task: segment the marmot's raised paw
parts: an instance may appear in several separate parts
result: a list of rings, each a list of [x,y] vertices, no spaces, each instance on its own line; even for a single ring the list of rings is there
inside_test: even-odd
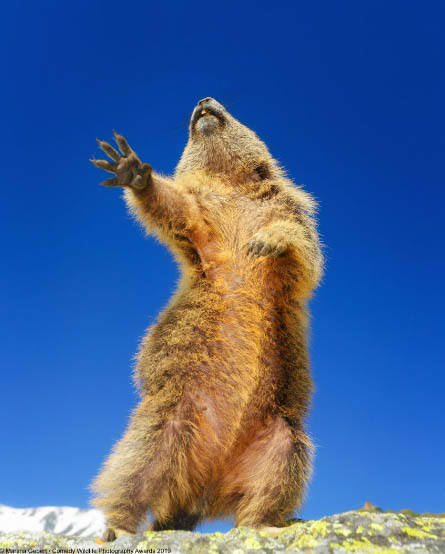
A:
[[[116,142],[122,154],[105,141],[97,140],[99,146],[110,158],[114,160],[114,163],[107,160],[101,160],[91,159],[90,161],[97,167],[105,170],[116,175],[116,177],[108,179],[99,184],[110,187],[119,186],[128,186],[138,190],[142,190],[149,184],[151,176],[152,169],[149,164],[141,162],[137,155],[132,149],[125,138],[113,131]]]
[[[265,228],[258,231],[250,242],[246,253],[252,257],[266,256],[271,257],[278,257],[286,251],[288,247],[288,242],[283,234],[280,232]]]

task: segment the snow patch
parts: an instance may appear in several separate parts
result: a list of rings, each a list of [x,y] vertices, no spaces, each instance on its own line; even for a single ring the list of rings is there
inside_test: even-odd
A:
[[[47,507],[27,508],[21,509],[0,505],[0,532],[13,532],[26,530],[38,532],[43,531],[70,536],[87,537],[98,537],[102,536],[105,530],[105,519],[103,515],[99,510],[93,509],[81,509],[73,507]]]

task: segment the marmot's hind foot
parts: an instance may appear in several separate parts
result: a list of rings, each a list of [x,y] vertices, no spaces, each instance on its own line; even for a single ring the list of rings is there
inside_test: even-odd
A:
[[[122,529],[110,527],[108,527],[105,532],[103,536],[103,540],[106,542],[112,542],[116,540],[118,538],[122,536],[132,535],[132,533]]]

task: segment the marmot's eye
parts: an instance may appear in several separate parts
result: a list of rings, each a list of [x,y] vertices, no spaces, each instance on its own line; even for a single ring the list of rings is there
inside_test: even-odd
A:
[[[255,172],[257,173],[261,180],[268,179],[270,176],[270,171],[268,166],[264,163],[265,164],[261,164],[255,168]]]

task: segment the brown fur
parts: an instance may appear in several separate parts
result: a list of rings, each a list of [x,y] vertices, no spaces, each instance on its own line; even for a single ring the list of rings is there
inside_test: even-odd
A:
[[[97,494],[94,504],[104,510],[111,528],[133,532],[148,509],[155,518],[153,529],[192,529],[202,519],[233,515],[237,525],[284,526],[285,518],[300,505],[311,470],[311,442],[303,428],[312,389],[306,345],[307,323],[306,302],[321,276],[322,260],[313,217],[316,204],[309,194],[294,185],[285,175],[259,138],[211,98],[200,101],[192,116],[189,140],[173,178],[165,178],[153,173],[149,164],[142,164],[123,137],[115,135],[124,157],[106,143],[99,144],[116,162],[93,161],[97,165],[118,175],[103,184],[125,187],[125,198],[134,215],[172,249],[182,268],[182,278],[177,291],[141,344],[135,374],[142,398],[122,439],[118,442],[92,487]],[[203,108],[208,113],[197,119]]]

